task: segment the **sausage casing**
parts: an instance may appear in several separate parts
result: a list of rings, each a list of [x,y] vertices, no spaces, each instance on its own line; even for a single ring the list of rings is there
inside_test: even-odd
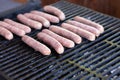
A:
[[[59,18],[57,17],[44,12],[36,11],[31,11],[31,13],[41,16],[45,18],[49,21],[53,23],[59,23]]]
[[[47,29],[45,29],[41,31],[49,35],[54,38],[58,41],[64,46],[68,48],[71,48],[75,46],[74,42],[70,40],[59,35]]]
[[[94,41],[95,39],[95,35],[94,34],[83,29],[77,27],[69,24],[67,23],[62,23],[61,27],[62,25],[62,27],[75,33],[91,41]]]
[[[0,35],[1,35],[7,39],[8,40],[9,40],[13,39],[13,35],[10,31],[5,28],[0,26]]]
[[[40,22],[42,23],[44,27],[49,27],[50,26],[50,22],[45,18],[41,16],[35,14],[29,13],[25,13],[24,15],[29,18]]]
[[[42,24],[36,21],[32,20],[21,14],[20,13],[17,17],[21,22],[31,27],[32,28],[37,29],[41,29],[42,28]]]
[[[44,6],[43,10],[44,9],[46,12],[51,13],[59,17],[60,20],[65,20],[65,14],[59,9],[53,6],[49,5],[45,6]]]
[[[0,26],[5,28],[9,30],[13,33],[19,36],[21,36],[25,35],[25,31],[16,27],[9,24],[5,22],[1,21],[0,22]]]
[[[103,34],[104,30],[103,26],[102,26],[99,24],[91,21],[82,17],[78,16],[77,16],[73,18],[75,19],[73,20],[75,20],[82,23],[89,25],[93,27],[94,27],[100,31],[101,34],[102,32]]]
[[[40,52],[44,55],[50,55],[51,51],[48,47],[34,39],[26,35],[25,34],[22,38],[22,41],[31,47],[35,49],[35,50]]]
[[[77,44],[80,44],[82,40],[80,36],[68,30],[58,26],[52,25],[49,27],[50,30],[56,33],[69,39],[73,41]]]
[[[18,28],[24,30],[26,33],[30,33],[31,32],[31,28],[27,26],[14,21],[9,19],[4,19],[5,22]]]
[[[57,53],[62,54],[64,52],[64,48],[61,43],[57,41],[57,40],[45,33],[41,32],[37,34],[38,39],[44,42],[45,43],[46,43],[51,46],[55,49]]]
[[[92,33],[96,35],[97,36],[101,35],[100,34],[100,31],[97,29],[88,25],[75,21],[70,20],[66,22],[70,24],[71,24],[77,27],[79,27]]]

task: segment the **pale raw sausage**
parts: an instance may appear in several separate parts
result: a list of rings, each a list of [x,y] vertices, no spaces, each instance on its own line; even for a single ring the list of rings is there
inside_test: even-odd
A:
[[[48,47],[34,39],[26,35],[25,35],[22,37],[22,41],[37,51],[41,52],[43,55],[50,55],[51,51]]]
[[[27,33],[30,33],[31,32],[31,28],[27,26],[14,21],[10,19],[4,19],[5,22],[18,28],[23,30]]]
[[[5,28],[0,26],[0,35],[4,37],[8,40],[9,40],[13,39],[13,35],[10,31]]]
[[[55,16],[48,14],[44,12],[36,11],[31,11],[31,13],[41,16],[45,18],[49,21],[53,23],[59,23],[59,18]]]
[[[24,15],[29,18],[33,20],[34,20],[38,21],[42,23],[44,27],[49,27],[50,26],[50,22],[45,18],[41,16],[35,14],[29,13],[25,13]]]
[[[89,25],[93,27],[94,27],[100,31],[101,34],[102,32],[103,34],[104,30],[103,26],[97,23],[91,21],[82,17],[78,16],[74,17],[74,19],[75,20],[82,23]]]
[[[71,20],[68,20],[67,23],[68,23],[81,28],[90,32],[96,35],[97,36],[101,35],[100,34],[100,31],[97,29],[88,25],[75,21]]]
[[[54,38],[45,33],[41,32],[37,34],[38,39],[51,46],[55,49],[58,54],[62,54],[64,52],[64,48],[60,42],[59,42]]]
[[[16,27],[9,24],[5,22],[1,21],[0,22],[0,26],[5,28],[9,30],[13,33],[19,36],[21,36],[25,35],[25,31]]]
[[[60,20],[65,20],[65,14],[59,9],[53,6],[49,5],[46,6],[45,5],[43,9],[47,12],[55,15],[59,17]]]
[[[68,30],[58,26],[52,25],[49,27],[50,30],[56,33],[69,39],[73,41],[77,44],[80,44],[82,40],[80,36]]]
[[[62,27],[75,33],[91,41],[94,41],[95,39],[95,35],[92,33],[85,30],[72,25],[67,23],[62,23],[61,27],[62,25]]]
[[[49,35],[54,38],[58,41],[64,46],[68,48],[71,48],[75,46],[74,42],[70,40],[59,35],[47,29],[45,29],[41,31]]]
[[[21,14],[20,13],[17,17],[21,22],[31,27],[32,28],[37,29],[41,29],[42,28],[42,24],[36,21],[32,20]]]

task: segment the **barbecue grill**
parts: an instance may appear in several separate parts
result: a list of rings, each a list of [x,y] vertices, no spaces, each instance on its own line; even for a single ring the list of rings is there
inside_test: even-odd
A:
[[[91,20],[100,24],[104,26],[105,30],[105,32],[101,35],[95,41],[91,42],[85,39],[84,38],[81,44],[77,45],[73,48],[69,49],[66,48],[64,54],[60,55],[59,55],[53,50],[52,49],[52,54],[49,56],[44,56],[40,54],[41,53],[35,51],[31,48],[22,42],[20,37],[15,36],[14,40],[8,41],[1,37],[0,40],[0,80],[120,80],[120,19],[115,18],[92,10],[66,1],[59,1],[57,2],[50,5],[52,5],[60,9],[64,12],[66,16],[66,20],[54,25],[59,25],[69,19],[72,19],[73,17],[78,15]],[[35,6],[27,6],[27,8],[20,9],[12,12],[6,15],[0,17],[1,21],[5,18],[10,18],[17,21],[16,16],[17,14],[22,13],[28,12],[34,9],[38,10],[43,11],[41,7]],[[36,39],[36,34],[41,30],[32,30],[32,32],[28,34],[30,36]]]

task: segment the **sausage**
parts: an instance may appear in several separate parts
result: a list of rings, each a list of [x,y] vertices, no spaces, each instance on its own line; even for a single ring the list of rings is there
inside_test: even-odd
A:
[[[94,27],[100,31],[101,34],[102,32],[103,34],[104,30],[103,26],[102,26],[99,24],[91,21],[82,17],[78,16],[77,16],[73,18],[75,19],[73,20],[75,20],[82,23],[89,25],[93,27]]]
[[[53,6],[47,5],[48,6],[44,6],[43,9],[47,12],[55,15],[59,17],[60,20],[65,20],[65,14],[59,9]]]
[[[54,38],[58,41],[64,46],[68,48],[71,48],[75,46],[74,42],[70,40],[59,35],[47,29],[45,29],[41,31],[43,32]]]
[[[51,25],[49,28],[50,30],[56,33],[69,39],[73,41],[77,44],[80,44],[82,40],[80,36],[70,31],[65,29],[58,26]]]
[[[9,30],[15,34],[19,36],[21,36],[25,35],[25,31],[22,30],[18,28],[7,23],[2,21],[0,21],[0,26],[1,26]]]
[[[72,25],[67,23],[62,23],[61,27],[62,25],[62,27],[75,33],[91,41],[94,41],[95,39],[95,35],[92,33],[85,30]]]
[[[55,16],[42,12],[38,11],[31,11],[31,13],[41,16],[45,18],[49,21],[53,23],[59,23],[59,18]]]
[[[0,35],[1,35],[7,39],[8,40],[9,40],[13,39],[13,35],[10,31],[5,28],[0,26]]]
[[[16,27],[25,31],[25,33],[30,33],[31,32],[31,28],[27,26],[14,21],[9,19],[4,19],[5,22]]]
[[[39,16],[35,14],[29,13],[25,13],[24,15],[29,18],[40,22],[44,25],[42,26],[49,27],[50,26],[50,22],[45,18],[41,16]]]
[[[31,27],[31,28],[40,29],[42,28],[42,24],[36,21],[32,20],[21,14],[20,13],[17,17],[21,22]]]
[[[50,55],[51,51],[48,47],[34,39],[26,35],[25,35],[22,37],[22,41],[37,51],[41,52],[43,55]]]
[[[46,43],[54,48],[58,54],[62,54],[64,52],[64,48],[60,42],[59,42],[54,38],[45,33],[41,32],[37,34],[38,39]]]
[[[97,36],[98,36],[100,35],[100,31],[97,29],[88,25],[75,21],[70,20],[66,22],[68,23],[75,26],[79,27],[92,33],[96,35]]]

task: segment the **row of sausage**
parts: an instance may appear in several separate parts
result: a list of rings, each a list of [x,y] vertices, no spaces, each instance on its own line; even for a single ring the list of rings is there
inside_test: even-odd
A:
[[[98,37],[102,32],[103,34],[104,28],[102,26],[97,24],[90,21],[87,22],[86,24],[81,23],[80,22],[81,19],[87,20],[83,18],[77,16],[76,18],[75,16],[75,20],[70,20],[65,23],[62,23],[61,26],[57,26],[53,25],[49,26],[49,28],[47,29],[43,29],[42,31],[37,34],[37,38],[41,41],[49,45],[53,48],[55,49],[58,54],[62,54],[64,51],[64,47],[71,48],[72,48],[76,45],[74,44],[80,44],[82,41],[82,37],[83,37],[91,41],[94,41],[96,37]],[[51,51],[46,45],[26,35],[22,37],[23,42],[24,42],[28,45],[33,48],[37,51],[41,52],[44,55],[50,55]],[[89,22],[89,25],[87,25],[88,22]]]
[[[26,34],[26,33],[30,33],[31,32],[31,28],[37,29],[41,29],[43,27],[41,26],[48,27],[50,26],[50,22],[54,23],[58,23],[61,21],[59,20],[64,20],[65,18],[65,16],[63,12],[57,8],[49,5],[47,7],[46,5],[43,9],[47,12],[36,11],[36,10],[29,12],[31,13],[19,14],[18,13],[17,18],[20,22],[24,23],[22,24],[17,22],[10,19],[4,19],[4,21],[0,21],[0,35],[4,37],[8,40],[14,39],[13,38],[13,34],[11,33],[13,33],[21,37],[22,36]]]
[[[40,32],[37,35],[38,39],[41,41],[42,41],[47,44],[54,48],[58,54],[62,54],[64,51],[64,47],[71,48],[75,46],[75,44],[80,44],[82,41],[82,37],[83,37],[91,41],[94,41],[96,37],[97,37],[102,33],[104,32],[104,28],[100,25],[95,23],[88,20],[87,22],[87,20],[78,16],[74,17],[74,20],[72,20],[66,21],[66,23],[62,23],[61,26],[57,26],[53,25],[49,26],[49,28],[48,29],[44,29]],[[47,46],[32,38],[26,35],[22,37],[23,42],[24,42],[28,45],[33,48],[37,51],[41,52],[44,55],[50,55],[51,51]],[[85,20],[85,23],[84,21]]]
[[[29,13],[22,14],[18,14],[17,19],[23,23],[23,24],[16,22],[10,19],[4,19],[4,21],[0,21],[0,34],[5,37],[5,38],[9,40],[13,39],[13,33],[21,37],[22,37],[22,41],[37,51],[38,51],[44,55],[50,55],[51,53],[51,52],[50,48],[45,45],[46,43],[47,44],[53,48],[54,48],[57,53],[62,54],[64,51],[64,47],[71,48],[75,46],[75,44],[80,44],[82,41],[82,37],[87,39],[91,41],[94,41],[100,34],[104,32],[104,27],[99,24],[91,21],[79,16],[76,16],[72,19],[74,20],[69,20],[64,23],[61,24],[61,26],[50,25],[51,21],[53,23],[59,23],[60,20],[65,20],[65,15],[62,11],[55,7],[51,6],[46,6],[42,9],[47,12],[36,11],[32,11]],[[31,28],[37,29],[41,29],[43,25],[47,29],[44,29],[40,32],[37,35],[37,37],[40,41],[38,41],[33,38],[26,35],[24,34],[32,32],[31,31]],[[41,43],[41,41],[44,42],[45,44]]]

